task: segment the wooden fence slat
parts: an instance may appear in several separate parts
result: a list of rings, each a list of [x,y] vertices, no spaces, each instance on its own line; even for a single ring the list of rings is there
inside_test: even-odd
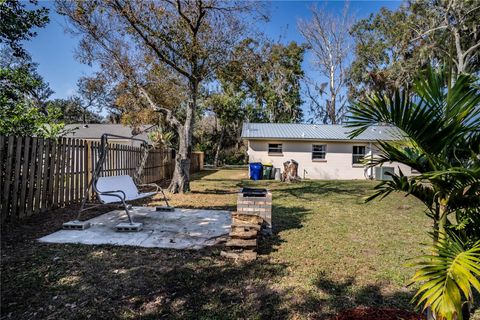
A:
[[[48,205],[49,209],[51,208],[55,208],[59,200],[59,189],[58,191],[59,178],[58,169],[60,165],[61,153],[61,144],[57,141],[55,141],[55,151],[52,155],[52,160],[50,168],[51,180],[52,185],[51,190],[49,193],[49,200]]]
[[[90,141],[86,141],[84,145],[84,172],[83,181],[84,185],[83,186],[83,190],[86,190],[90,176],[91,176],[91,159],[92,155],[91,150],[91,143]],[[90,194],[88,193],[86,194],[87,198],[87,199],[91,199]]]
[[[66,170],[66,166],[68,153],[67,149],[68,143],[67,139],[62,139],[61,142],[61,151],[60,153],[61,157],[59,169],[59,182],[58,186],[59,190],[59,200],[57,203],[57,207],[63,207],[63,206],[65,202],[66,178],[65,174]]]
[[[131,156],[132,152],[132,148],[131,146],[127,146],[127,151],[129,156],[126,158],[128,158],[127,161],[127,174],[131,176],[132,176],[131,167],[131,161],[132,157]]]
[[[129,157],[130,155],[129,150],[129,146],[127,145],[124,146],[125,154],[124,165],[125,169],[124,173],[125,175],[129,175]]]
[[[122,173],[122,163],[121,161],[122,157],[121,150],[121,146],[122,145],[118,144],[116,146],[116,152],[117,170],[116,175],[121,175]]]
[[[24,139],[21,137],[17,137],[16,145],[15,162],[14,177],[13,186],[11,218],[16,219],[14,218],[18,218],[17,214],[19,205],[18,204],[20,181],[21,158],[22,152],[23,143]]]
[[[49,139],[44,139],[44,154],[42,166],[42,172],[40,190],[41,190],[40,209],[41,213],[42,212],[46,211],[47,201],[47,194],[49,191],[49,186],[50,182],[49,175],[49,169],[51,153],[52,145],[52,141]]]
[[[71,138],[67,138],[66,154],[67,154],[66,160],[65,179],[64,203],[64,207],[70,204],[71,200],[70,196],[71,184],[71,170],[72,154],[71,156],[72,150],[72,140]]]
[[[56,153],[57,155],[55,159],[55,168],[54,172],[55,182],[53,194],[54,196],[54,200],[52,204],[52,208],[55,208],[59,207],[61,190],[63,186],[62,185],[63,181],[61,173],[63,169],[62,170],[63,164],[64,154],[63,150],[62,150],[64,146],[63,139],[59,140],[61,141],[57,141],[57,149]]]
[[[56,208],[59,201],[59,181],[60,177],[59,172],[60,164],[62,155],[61,150],[61,145],[62,145],[61,141],[55,141],[55,150],[54,154],[52,158],[51,168],[52,186],[51,191],[49,197],[49,208]]]
[[[33,205],[34,201],[33,196],[34,198],[35,182],[35,177],[37,166],[38,157],[37,152],[37,138],[33,137],[31,141],[31,151],[29,164],[30,168],[28,183],[28,192],[26,202],[26,214],[31,215],[34,211]]]
[[[113,167],[112,176],[117,175],[118,175],[118,169],[117,148],[115,144],[112,144],[111,149],[112,149]]]
[[[112,144],[110,143],[108,146],[107,159],[109,159],[110,163],[110,170],[107,175],[109,176],[113,176],[116,168],[115,166],[115,162],[114,149]]]
[[[20,186],[20,190],[19,213],[19,217],[21,218],[25,216],[26,204],[27,186],[29,178],[30,158],[30,153],[31,137],[25,137],[24,144],[23,158],[21,162],[20,177],[21,177]]]
[[[83,195],[83,183],[82,183],[84,175],[83,170],[83,161],[84,157],[83,152],[83,140],[80,140],[77,147],[77,158],[76,162],[77,166],[77,175],[75,184],[79,186],[76,189],[76,197],[78,202],[81,202],[81,199]]]
[[[70,198],[69,204],[76,203],[77,199],[75,197],[75,176],[76,178],[75,169],[75,162],[78,158],[76,157],[77,145],[78,140],[76,139],[72,139],[70,160],[70,187],[69,200]]]
[[[93,141],[89,146],[90,153],[87,161],[89,161],[89,170],[86,183],[88,184],[91,181],[93,174],[95,164],[96,146],[95,142]],[[91,189],[89,195],[90,201],[93,197],[93,193]]]
[[[116,152],[117,170],[116,175],[122,175],[122,159],[121,146],[122,145],[118,144],[116,146]]]
[[[11,180],[12,170],[12,166],[14,159],[14,137],[10,136],[8,139],[7,153],[6,158],[6,167],[5,184],[3,197],[4,199],[3,203],[4,205],[2,213],[2,221],[6,219],[9,215],[10,207],[10,198],[12,182]]]
[[[3,211],[3,208],[5,205],[2,200],[3,190],[5,181],[5,176],[6,172],[4,168],[6,164],[5,153],[5,141],[6,141],[4,136],[0,136],[0,216]]]
[[[77,185],[77,198],[79,202],[82,201],[83,193],[83,186],[84,188],[83,180],[85,176],[85,170],[84,163],[85,165],[84,158],[85,160],[84,151],[85,144],[84,146],[83,140],[80,140],[80,143],[78,147],[78,169],[79,174],[77,178],[77,180],[75,184]]]
[[[42,199],[44,206],[41,210],[45,211],[53,206],[53,203],[56,198],[55,187],[54,189],[55,183],[55,172],[56,168],[55,167],[57,162],[56,160],[58,156],[57,149],[57,142],[49,139],[48,142],[49,149],[48,158],[45,177],[48,179],[46,185],[41,188],[47,191],[44,195],[44,199]]]
[[[120,174],[123,175],[125,175],[126,174],[125,169],[125,147],[124,145],[120,145],[120,154],[121,170]]]
[[[45,141],[43,138],[39,138],[37,142],[38,144],[36,177],[35,188],[34,203],[33,208],[34,206],[34,213],[40,212],[41,207],[41,203],[42,189],[44,169],[44,162],[46,161],[45,152]]]
[[[91,159],[91,168],[90,177],[88,181],[89,182],[92,180],[93,174],[96,169],[96,162],[97,164],[99,146],[96,141],[94,141],[91,146],[92,146],[92,153],[93,157]],[[95,199],[95,196],[92,189],[91,191],[91,199]]]
[[[70,153],[71,149],[70,145],[72,139],[68,138],[64,141],[65,145],[64,154],[64,159],[63,164],[64,164],[62,172],[63,174],[62,184],[63,186],[61,193],[61,197],[60,206],[62,207],[67,204],[68,204],[69,200],[69,194],[70,182],[69,178],[70,164]]]

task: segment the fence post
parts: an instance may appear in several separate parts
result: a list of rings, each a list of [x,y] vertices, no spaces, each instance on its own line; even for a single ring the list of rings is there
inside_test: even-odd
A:
[[[91,141],[86,141],[85,148],[85,167],[86,165],[85,172],[85,179],[86,177],[85,186],[83,187],[87,188],[92,177],[92,158],[91,160],[92,154],[92,145]],[[86,195],[87,199],[91,198],[90,192],[89,191]]]

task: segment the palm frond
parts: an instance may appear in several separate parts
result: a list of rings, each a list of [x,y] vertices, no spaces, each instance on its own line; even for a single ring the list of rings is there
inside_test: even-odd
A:
[[[411,144],[408,146],[396,142],[386,141],[378,141],[377,143],[380,148],[380,153],[375,160],[374,166],[375,165],[392,162],[396,162],[404,164],[420,172],[427,172],[437,169],[432,164],[436,166],[443,161],[440,159],[430,159],[428,154],[426,154],[419,148],[415,145]]]
[[[354,128],[351,133],[351,137],[357,136],[370,126],[380,123],[392,125],[402,130],[405,135],[414,142],[429,156],[441,156],[450,149],[448,148],[468,139],[473,131],[477,131],[480,124],[480,96],[476,87],[472,85],[475,78],[464,75],[460,76],[451,89],[447,93],[442,74],[429,69],[424,76],[419,78],[413,88],[413,93],[406,90],[397,90],[391,97],[375,94],[362,101],[353,104],[351,108],[351,114],[348,118],[347,127]]]
[[[473,288],[480,292],[480,283],[478,279],[480,275],[480,241],[476,242],[471,248],[467,249],[460,239],[453,235],[448,237],[440,240],[432,247],[434,254],[419,257],[419,261],[413,264],[420,267],[413,276],[412,283],[421,283],[420,287],[413,299],[417,301],[418,306],[424,305],[422,309],[431,308],[434,313],[442,319],[450,320],[462,318],[462,302],[471,300]]]
[[[381,183],[374,187],[375,192],[371,195],[365,198],[365,202],[368,202],[378,198],[381,200],[393,192],[405,192],[407,197],[409,194],[414,196],[423,202],[427,207],[431,207],[432,204],[435,198],[435,193],[431,186],[431,185],[415,179],[412,177],[405,176],[401,170],[400,170],[399,174],[390,174],[393,180],[382,181]]]
[[[425,172],[414,178],[419,179],[427,180],[441,188],[445,194],[448,194],[448,206],[450,211],[471,207],[476,208],[480,208],[480,167],[470,168],[454,167],[446,170],[430,172]]]

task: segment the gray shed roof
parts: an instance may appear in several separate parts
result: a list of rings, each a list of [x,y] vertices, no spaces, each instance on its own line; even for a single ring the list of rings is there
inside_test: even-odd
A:
[[[290,140],[306,140],[347,141],[365,141],[388,140],[398,140],[402,137],[401,133],[397,128],[390,126],[373,126],[358,136],[352,139],[348,138],[349,133],[353,129],[340,125],[325,125],[303,124],[279,123],[244,123],[242,130],[242,138],[249,140],[263,140],[267,139]]]
[[[133,137],[132,132],[133,128],[122,124],[84,124],[81,123],[77,124],[66,124],[65,129],[69,130],[73,130],[73,132],[67,134],[66,137],[76,138],[81,139],[100,139],[102,134],[107,133],[122,136],[129,137]],[[154,129],[151,125],[143,125],[139,127],[142,132],[134,137],[150,142],[146,133]]]

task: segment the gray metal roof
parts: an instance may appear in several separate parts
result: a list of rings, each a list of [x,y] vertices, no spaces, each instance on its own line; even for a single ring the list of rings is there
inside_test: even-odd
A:
[[[69,131],[74,130],[66,135],[64,136],[68,137],[82,139],[100,139],[101,135],[105,133],[113,134],[127,137],[131,137],[133,136],[132,132],[133,128],[122,124],[84,124],[81,123],[77,124],[67,124],[64,128]],[[146,132],[148,132],[155,129],[150,125],[142,125],[138,127],[142,132],[134,137],[150,142]]]
[[[352,129],[341,125],[325,125],[303,124],[279,123],[244,123],[242,130],[242,138],[249,140],[275,139],[282,140],[323,140],[330,141],[334,140],[343,141],[365,141],[388,140],[398,140],[402,137],[401,133],[397,128],[390,126],[373,126],[351,140],[348,136]]]

